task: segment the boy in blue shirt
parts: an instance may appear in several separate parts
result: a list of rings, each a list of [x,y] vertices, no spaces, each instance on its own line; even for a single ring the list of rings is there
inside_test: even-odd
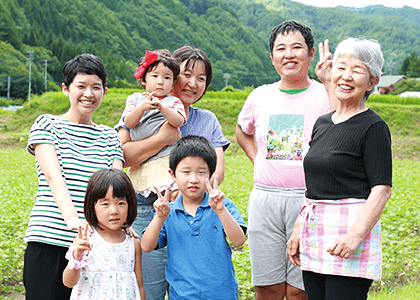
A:
[[[164,198],[158,191],[158,199],[154,204],[156,214],[142,236],[142,250],[147,252],[167,246],[168,252],[168,262],[166,268],[166,278],[169,284],[169,295],[171,300],[184,299],[238,299],[238,285],[234,275],[234,270],[231,258],[231,249],[226,239],[226,235],[235,247],[240,247],[245,241],[246,225],[237,208],[232,201],[226,198],[218,188],[218,182],[216,176],[213,187],[208,183],[216,167],[217,157],[213,146],[206,138],[197,136],[186,136],[175,143],[170,154],[170,172],[182,194],[173,203],[169,204],[169,193],[167,189]]]

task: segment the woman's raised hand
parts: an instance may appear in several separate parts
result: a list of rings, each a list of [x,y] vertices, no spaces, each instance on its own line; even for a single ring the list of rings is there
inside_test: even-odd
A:
[[[327,38],[324,43],[319,43],[319,61],[316,66],[315,72],[319,80],[323,83],[326,81],[331,81],[331,75],[332,63],[333,63],[332,59],[332,55],[329,49],[329,41]]]

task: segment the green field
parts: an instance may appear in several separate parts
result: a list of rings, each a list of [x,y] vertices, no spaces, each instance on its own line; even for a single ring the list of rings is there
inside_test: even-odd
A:
[[[369,99],[369,106],[380,114],[389,125],[393,138],[394,165],[393,194],[386,207],[381,218],[383,234],[383,285],[376,281],[369,296],[369,300],[396,299],[420,299],[420,289],[419,279],[420,269],[420,210],[417,205],[420,201],[420,100],[408,103],[396,98],[390,100],[377,96]],[[24,147],[30,126],[37,115],[44,113],[60,114],[68,108],[67,99],[58,93],[48,93],[33,100],[32,107],[26,107],[16,113],[5,113],[0,111],[0,202],[0,276],[1,285],[0,299],[9,299],[24,292],[22,282],[23,253],[25,248],[23,238],[36,193],[37,179],[34,158],[25,152]],[[232,145],[226,153],[226,169],[225,180],[221,186],[226,195],[236,203],[246,221],[246,209],[248,197],[252,187],[252,165],[237,145],[234,136],[234,128],[237,116],[249,91],[241,91],[232,93],[212,92],[205,96],[197,105],[211,110],[216,113],[223,127],[225,135],[232,141]],[[133,91],[111,89],[97,113],[96,123],[115,124],[121,114],[126,96]],[[251,299],[253,295],[250,274],[248,243],[234,251],[233,258],[240,289],[241,299]]]

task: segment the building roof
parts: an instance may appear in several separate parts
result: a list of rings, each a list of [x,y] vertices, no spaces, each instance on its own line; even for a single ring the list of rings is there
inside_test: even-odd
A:
[[[381,77],[379,82],[378,85],[379,88],[386,87],[390,87],[388,86],[394,85],[400,81],[400,80],[408,78],[404,75],[386,75]]]
[[[415,97],[420,98],[420,92],[406,91],[408,92],[404,92],[399,95],[401,97]]]

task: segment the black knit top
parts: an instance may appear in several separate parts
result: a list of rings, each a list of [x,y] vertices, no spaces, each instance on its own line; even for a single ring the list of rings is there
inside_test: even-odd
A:
[[[314,126],[310,143],[310,148],[304,159],[304,166],[306,185],[306,198],[320,200],[333,200],[349,198],[362,198],[366,199],[369,195],[372,187],[376,185],[392,185],[392,165],[391,138],[388,126],[376,113],[369,109],[366,111],[358,114],[343,122],[335,124],[331,121],[333,112],[319,117]]]

